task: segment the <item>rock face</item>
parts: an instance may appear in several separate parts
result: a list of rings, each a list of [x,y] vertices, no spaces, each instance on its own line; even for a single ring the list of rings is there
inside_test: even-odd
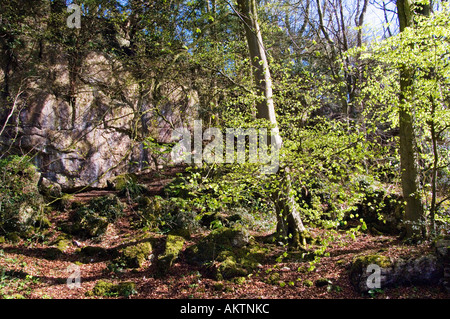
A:
[[[146,147],[145,138],[150,137],[158,144],[170,142],[172,133],[168,120],[176,127],[186,126],[193,122],[192,117],[197,103],[196,92],[178,83],[165,83],[158,88],[158,94],[164,96],[164,103],[156,99],[151,87],[143,89],[139,87],[139,80],[128,70],[110,56],[99,52],[84,52],[78,56],[78,74],[74,77],[71,71],[71,60],[69,55],[61,52],[53,46],[42,44],[40,61],[29,66],[42,71],[41,75],[27,80],[26,88],[20,87],[24,91],[17,103],[24,106],[11,118],[10,123],[19,123],[18,126],[11,125],[0,137],[0,152],[7,150],[34,154],[34,163],[47,181],[57,183],[65,193],[85,186],[96,187],[105,187],[108,180],[120,174],[142,170],[148,167],[152,168],[158,163],[151,148]],[[21,69],[14,70],[14,75],[8,78],[9,98],[14,97],[19,89],[19,82],[27,75],[20,73],[27,69],[27,64]],[[8,111],[0,110],[0,122],[7,118]],[[0,105],[9,105],[9,101],[0,96]],[[23,52],[24,57],[32,53]],[[25,63],[19,56],[17,61]]]

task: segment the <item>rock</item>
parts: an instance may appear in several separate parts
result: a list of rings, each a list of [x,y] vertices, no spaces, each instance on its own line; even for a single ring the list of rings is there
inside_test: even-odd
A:
[[[117,191],[121,191],[126,188],[127,184],[130,183],[137,183],[137,178],[136,174],[130,173],[126,173],[128,174],[123,174],[113,177],[112,179],[108,180],[108,185],[110,189]]]
[[[125,264],[126,267],[133,268],[141,268],[146,260],[148,260],[151,254],[153,248],[149,241],[143,242],[128,246],[119,250],[119,261]]]
[[[52,181],[42,176],[38,184],[39,192],[45,197],[47,201],[51,201],[55,199],[60,198],[62,195],[62,191],[61,186],[57,183]]]
[[[166,273],[173,263],[177,258],[183,248],[185,241],[184,237],[169,234],[166,239],[165,249],[163,253],[158,257],[157,261],[157,265],[158,273],[162,275]]]
[[[381,288],[397,285],[412,285],[437,284],[443,275],[443,267],[435,255],[431,254],[424,256],[411,258],[406,260],[401,258],[393,261],[387,257],[380,255],[368,255],[355,257],[352,264],[350,272],[350,278],[351,282],[356,289],[361,292],[366,292],[373,288],[368,284],[369,276],[372,278],[376,275],[374,269],[369,269],[369,265],[378,264],[380,272],[379,284]]]
[[[64,226],[65,231],[75,235],[85,236],[90,238],[94,237],[98,237],[105,234],[109,224],[115,222],[119,217],[123,215],[123,206],[117,196],[112,194],[92,199],[88,203],[77,208],[71,217],[72,224]]]
[[[436,240],[434,245],[437,256],[446,262],[450,262],[450,239],[442,238]]]
[[[201,264],[215,259],[221,250],[230,250],[234,248],[240,248],[245,246],[249,242],[248,231],[242,228],[233,229],[224,227],[219,229],[214,230],[197,244],[188,248],[186,252],[191,262]]]
[[[387,257],[382,255],[373,254],[369,255],[357,256],[353,259],[350,271],[350,281],[353,286],[360,292],[366,292],[372,289],[368,284],[369,276],[373,275],[373,269],[369,268],[369,266],[374,265],[378,266],[380,271],[380,285],[384,287],[386,285],[390,283],[386,275],[392,271],[393,267],[393,262]]]
[[[209,265],[209,268],[217,280],[228,279],[247,275],[258,267],[264,258],[267,250],[259,246],[255,243],[249,245],[248,231],[240,228],[221,228],[212,231],[209,235],[202,239],[198,244],[188,247],[185,251],[186,261],[191,264],[198,265]]]
[[[365,192],[365,198],[358,205],[358,221],[361,217],[371,231],[377,234],[387,234],[396,235],[400,234],[403,228],[402,222],[404,213],[404,202],[401,194],[389,191],[383,184],[378,182],[368,181],[361,177],[360,186]],[[350,224],[351,224],[351,219],[347,219]]]
[[[95,296],[108,297],[121,296],[127,298],[132,295],[137,293],[135,283],[130,281],[125,282],[121,282],[116,284],[102,280],[99,280],[91,291],[87,293],[87,296]]]
[[[443,276],[443,269],[442,264],[438,262],[438,258],[434,255],[430,254],[417,258],[411,258],[405,261],[405,260],[400,259],[395,263],[393,276],[396,283],[405,285],[414,284],[418,285],[431,284],[437,284]]]

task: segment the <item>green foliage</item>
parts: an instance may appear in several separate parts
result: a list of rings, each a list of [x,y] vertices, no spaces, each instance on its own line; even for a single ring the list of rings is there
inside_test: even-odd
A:
[[[361,100],[366,104],[364,115],[367,120],[377,123],[379,132],[393,130],[398,127],[400,80],[398,70],[404,67],[414,71],[411,80],[412,85],[408,91],[402,93],[407,101],[405,107],[413,116],[414,131],[421,189],[427,210],[430,214],[431,219],[435,218],[434,214],[439,210],[440,205],[445,205],[448,182],[441,183],[437,181],[448,181],[448,168],[450,163],[448,153],[450,143],[449,134],[450,121],[449,102],[450,96],[447,89],[449,82],[450,63],[447,59],[450,35],[448,25],[450,18],[448,7],[445,3],[443,10],[437,11],[429,17],[418,17],[414,27],[407,28],[400,34],[375,44],[363,50],[362,58],[374,65],[362,90]]]

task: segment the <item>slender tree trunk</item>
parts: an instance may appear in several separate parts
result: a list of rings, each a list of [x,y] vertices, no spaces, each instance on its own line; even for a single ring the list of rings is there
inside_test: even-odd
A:
[[[278,130],[272,90],[272,83],[270,71],[257,16],[257,11],[256,0],[238,0],[239,13],[244,25],[253,71],[254,79],[258,90],[265,98],[257,103],[257,118],[267,119],[272,125],[272,135],[276,142],[276,146],[279,150],[282,144],[282,140]],[[288,168],[277,171],[283,181],[280,193],[273,196],[275,203],[278,223],[277,230],[281,235],[290,237],[293,241],[294,245],[306,245],[306,229],[303,224],[294,198],[291,193],[291,182]]]
[[[414,71],[408,66],[403,66],[400,71],[400,99],[399,120],[401,179],[403,193],[406,203],[405,211],[406,235],[406,239],[417,239],[423,236],[423,231],[424,213],[420,194],[418,190],[418,178],[415,160],[414,145],[414,132],[412,111],[410,105],[410,98],[413,80],[413,75]],[[414,13],[411,4],[411,0],[397,0],[397,6],[400,28],[400,32],[404,31],[406,27],[412,27],[414,23],[413,17]]]

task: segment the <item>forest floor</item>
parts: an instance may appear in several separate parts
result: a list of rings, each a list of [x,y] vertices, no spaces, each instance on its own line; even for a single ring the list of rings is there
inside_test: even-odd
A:
[[[349,269],[354,257],[361,254],[378,253],[394,258],[405,256],[409,257],[426,255],[432,249],[430,243],[423,243],[419,245],[406,245],[395,236],[377,236],[363,233],[353,237],[346,231],[335,231],[329,240],[326,252],[316,263],[299,258],[300,253],[285,246],[264,241],[273,231],[250,233],[256,241],[264,244],[268,251],[265,259],[251,275],[239,280],[228,280],[218,281],[209,275],[207,267],[199,267],[188,264],[182,253],[163,277],[155,276],[155,267],[150,259],[145,261],[142,267],[115,271],[109,267],[111,258],[102,254],[80,258],[79,247],[96,246],[111,249],[132,238],[138,238],[148,232],[131,226],[129,213],[115,223],[109,225],[106,234],[102,236],[101,240],[76,238],[63,253],[55,257],[48,253],[52,246],[38,242],[21,240],[17,243],[0,243],[0,298],[55,299],[116,298],[124,298],[116,295],[106,296],[93,296],[88,294],[100,280],[117,283],[126,281],[135,283],[135,293],[127,297],[133,299],[176,299],[180,298],[225,299],[331,299],[366,299],[370,298],[385,299],[450,299],[440,286],[418,286],[396,287],[375,291],[371,294],[361,294],[350,284]],[[79,265],[81,284],[79,288],[68,288],[67,279],[74,271],[68,267],[74,264]],[[57,221],[68,217],[65,213],[54,211],[50,217],[54,238],[62,232],[56,227]],[[109,192],[98,190],[76,195],[76,200],[83,201]],[[183,250],[197,242],[209,232],[206,230],[193,236],[185,242]],[[312,237],[324,237],[329,236],[325,230],[311,229]],[[164,234],[151,234],[163,243]],[[156,245],[153,252],[156,256],[161,248]],[[307,250],[314,250],[320,247],[309,246]],[[318,283],[325,280],[329,280],[323,286]],[[274,273],[278,273],[276,280],[272,280]]]

